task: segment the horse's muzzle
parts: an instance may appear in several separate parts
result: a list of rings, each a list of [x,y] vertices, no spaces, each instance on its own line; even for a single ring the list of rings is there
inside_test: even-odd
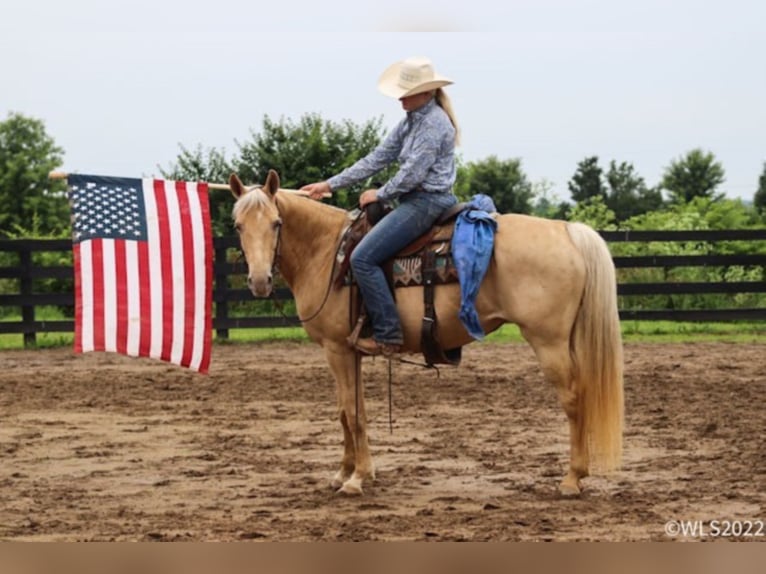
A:
[[[258,277],[248,276],[247,283],[252,294],[256,297],[267,297],[271,294],[273,286],[273,281],[271,273],[269,273]]]

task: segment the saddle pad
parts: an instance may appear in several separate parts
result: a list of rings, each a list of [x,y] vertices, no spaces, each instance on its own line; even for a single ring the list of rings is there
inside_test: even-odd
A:
[[[423,286],[422,262],[422,258],[419,254],[412,256],[395,258],[392,267],[394,288],[398,288],[419,286]],[[454,264],[451,254],[437,255],[435,262],[436,266],[435,281],[435,285],[454,283],[458,282],[458,276],[457,269]],[[344,277],[343,285],[348,286],[355,282],[350,271]]]
[[[395,259],[393,265],[393,280],[395,288],[404,287],[419,286],[423,285],[422,262],[422,257],[419,255]],[[445,284],[458,282],[458,274],[451,255],[448,254],[444,255],[437,255],[435,260],[436,268],[435,279],[434,284]]]

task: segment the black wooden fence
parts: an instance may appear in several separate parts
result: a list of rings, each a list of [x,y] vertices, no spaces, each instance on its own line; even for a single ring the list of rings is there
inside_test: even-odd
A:
[[[72,265],[45,265],[34,261],[36,254],[71,251],[71,240],[20,239],[16,240],[0,240],[0,253],[16,253],[16,264],[0,266],[0,282],[4,283],[0,300],[0,333],[23,333],[25,345],[34,345],[37,332],[74,332],[74,320],[45,321],[36,318],[35,308],[39,306],[74,306],[74,291],[41,290],[38,285],[45,280],[73,281]],[[628,304],[632,296],[649,295],[766,293],[766,277],[762,271],[759,281],[675,282],[618,283],[621,319],[692,321],[766,321],[766,307],[698,309],[631,309]],[[271,314],[267,316],[231,316],[230,304],[253,299],[248,289],[232,287],[232,279],[245,273],[244,264],[229,262],[228,251],[238,248],[238,239],[234,237],[214,238],[215,255],[213,300],[214,306],[213,326],[219,338],[227,338],[229,329],[299,325],[297,318]],[[766,267],[766,254],[740,254],[704,255],[678,255],[614,256],[616,268],[654,268],[754,266]],[[766,241],[766,230],[719,230],[715,231],[609,231],[600,233],[609,243],[658,241],[674,242]],[[5,308],[21,309],[21,320],[3,320]],[[288,302],[292,297],[288,289],[278,289],[274,298]],[[17,285],[15,293],[10,285]]]

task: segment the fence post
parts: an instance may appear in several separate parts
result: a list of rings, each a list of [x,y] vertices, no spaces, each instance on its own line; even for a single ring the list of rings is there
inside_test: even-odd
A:
[[[227,248],[224,246],[215,248],[215,259],[217,271],[215,275],[215,291],[216,295],[215,300],[215,320],[223,319],[223,325],[228,318],[228,302],[226,296],[228,288],[228,271],[224,268],[227,261]],[[229,329],[224,327],[216,329],[216,336],[218,339],[227,340],[229,336]]]
[[[21,312],[22,316],[24,348],[36,346],[36,334],[34,330],[35,314],[35,305],[32,299],[33,285],[31,270],[32,270],[32,257],[31,248],[21,248],[19,251],[19,261],[21,269],[20,276],[20,294],[22,298]]]

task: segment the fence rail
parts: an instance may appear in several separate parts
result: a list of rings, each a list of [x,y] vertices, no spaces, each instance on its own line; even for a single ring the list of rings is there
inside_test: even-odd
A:
[[[0,282],[17,282],[17,292],[0,294],[0,317],[4,308],[21,308],[21,321],[0,321],[0,333],[23,333],[25,345],[34,345],[37,332],[73,332],[74,320],[43,321],[36,318],[35,308],[41,306],[70,307],[74,305],[74,291],[38,292],[34,283],[44,280],[73,281],[73,268],[69,265],[42,265],[34,262],[35,253],[71,252],[71,240],[20,239],[16,240],[0,240],[0,253],[15,253],[16,263],[0,267]],[[234,237],[214,238],[215,259],[213,299],[215,311],[213,326],[219,338],[227,338],[230,329],[300,325],[297,317],[271,316],[233,316],[230,303],[253,300],[249,290],[232,286],[232,279],[245,273],[244,265],[228,261],[229,250],[238,248],[238,239]],[[766,293],[766,276],[762,273],[759,281],[717,281],[701,282],[677,281],[619,283],[617,287],[622,308],[633,296]],[[766,254],[733,254],[690,255],[658,255],[614,256],[616,269],[632,269],[700,267],[723,267],[740,266],[766,268]],[[766,241],[766,230],[725,230],[699,231],[604,231],[599,233],[609,243],[640,242],[709,242]],[[702,309],[640,309],[620,308],[621,319],[688,321],[766,321],[766,308]],[[277,289],[274,299],[288,302],[293,297],[288,289]]]

